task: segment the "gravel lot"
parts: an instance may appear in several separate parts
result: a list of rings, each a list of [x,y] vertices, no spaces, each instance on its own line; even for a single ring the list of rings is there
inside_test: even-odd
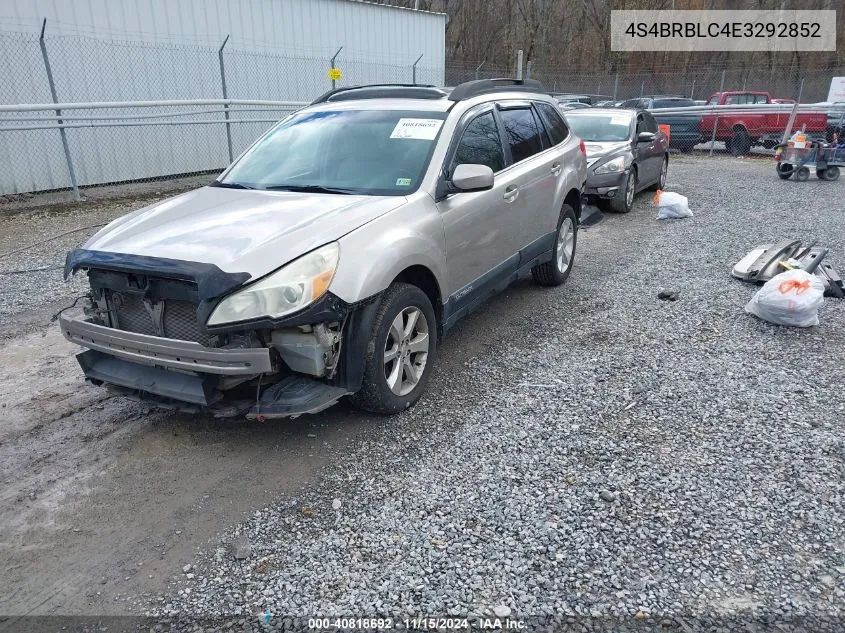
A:
[[[743,632],[751,619],[778,621],[783,630],[841,631],[845,609],[845,556],[842,367],[845,360],[845,302],[826,301],[819,328],[803,331],[773,327],[742,312],[754,289],[729,277],[729,266],[756,244],[785,237],[823,240],[840,266],[845,265],[845,232],[841,231],[843,184],[779,182],[769,162],[732,159],[683,158],[673,164],[669,187],[688,195],[694,219],[658,223],[645,195],[630,216],[615,216],[582,234],[581,255],[573,275],[562,291],[527,290],[545,297],[528,315],[517,309],[502,332],[475,332],[486,347],[412,410],[383,423],[328,469],[320,487],[262,509],[204,550],[166,596],[154,600],[152,613],[194,615],[316,614],[421,616],[511,613],[512,617],[608,617],[623,623],[647,622],[697,631],[715,623]],[[674,304],[655,298],[662,288],[680,292]]]
[[[317,479],[250,509],[245,520],[207,541],[195,540],[196,551],[163,572],[174,580],[164,593],[124,593],[120,609],[162,617],[212,618],[222,628],[267,628],[282,625],[281,615],[414,616],[507,615],[520,619],[570,619],[572,628],[615,629],[654,627],[687,632],[710,629],[746,631],[766,621],[777,631],[842,631],[845,620],[845,403],[841,394],[845,353],[845,302],[825,301],[817,328],[795,330],[766,325],[743,311],[755,288],[729,278],[730,266],[756,244],[789,237],[818,240],[831,249],[830,261],[845,270],[845,233],[842,229],[843,182],[781,182],[768,161],[684,156],[672,161],[668,188],[689,196],[693,219],[658,222],[645,193],[629,216],[608,215],[604,222],[580,233],[577,265],[565,287],[547,291],[524,281],[459,326],[445,342],[430,393],[404,415],[368,421],[341,409],[281,428],[290,440],[334,445],[336,422],[350,416],[359,428],[330,458]],[[5,276],[1,308],[20,316],[17,300],[40,286],[42,280],[26,275],[8,294]],[[215,428],[216,442],[237,442],[242,434]],[[660,289],[680,292],[676,303],[657,300]],[[177,419],[158,423],[182,428],[191,422]],[[4,271],[22,264],[0,259]],[[23,231],[19,216],[5,222]],[[245,495],[260,482],[244,484]],[[162,435],[156,450],[167,450]]]

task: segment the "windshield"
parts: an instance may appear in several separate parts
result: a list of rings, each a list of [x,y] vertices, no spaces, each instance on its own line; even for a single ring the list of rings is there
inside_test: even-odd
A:
[[[578,137],[585,141],[600,142],[621,141],[630,140],[630,126],[632,118],[630,113],[610,114],[580,114],[566,118],[570,127]]]
[[[405,195],[417,189],[424,174],[446,113],[384,110],[354,111],[312,111],[295,115],[279,125],[259,141],[214,184],[223,187],[338,194]]]

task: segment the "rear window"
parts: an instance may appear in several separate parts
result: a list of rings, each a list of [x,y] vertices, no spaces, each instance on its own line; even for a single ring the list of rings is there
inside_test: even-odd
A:
[[[526,159],[542,151],[542,143],[538,126],[531,109],[526,107],[502,110],[501,115],[511,149],[512,156],[515,163]]]
[[[565,123],[555,107],[547,103],[537,103],[536,106],[551,140],[552,145],[556,145],[564,141],[569,136],[569,131]]]

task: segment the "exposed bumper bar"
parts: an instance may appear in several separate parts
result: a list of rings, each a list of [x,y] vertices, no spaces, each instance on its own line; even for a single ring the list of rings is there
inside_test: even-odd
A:
[[[272,372],[272,365],[268,348],[236,349],[212,349],[195,342],[171,339],[123,331],[92,323],[82,319],[60,316],[60,325],[63,336],[72,343],[122,359],[142,364],[196,372],[224,375],[246,375]]]

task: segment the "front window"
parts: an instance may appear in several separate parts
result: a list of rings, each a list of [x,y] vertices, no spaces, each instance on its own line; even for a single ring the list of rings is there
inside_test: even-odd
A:
[[[570,129],[583,140],[589,142],[604,142],[625,141],[630,139],[631,115],[627,113],[609,114],[585,114],[571,115],[567,119]]]
[[[294,115],[278,126],[256,144],[219,179],[216,186],[285,191],[304,191],[320,193],[379,195],[405,195],[417,190],[424,175],[446,114],[435,112],[375,110],[363,111],[340,110],[308,112]]]
[[[489,166],[494,173],[504,169],[505,161],[497,124],[492,112],[488,112],[477,117],[466,127],[455,153],[453,167],[462,164],[479,164]]]

